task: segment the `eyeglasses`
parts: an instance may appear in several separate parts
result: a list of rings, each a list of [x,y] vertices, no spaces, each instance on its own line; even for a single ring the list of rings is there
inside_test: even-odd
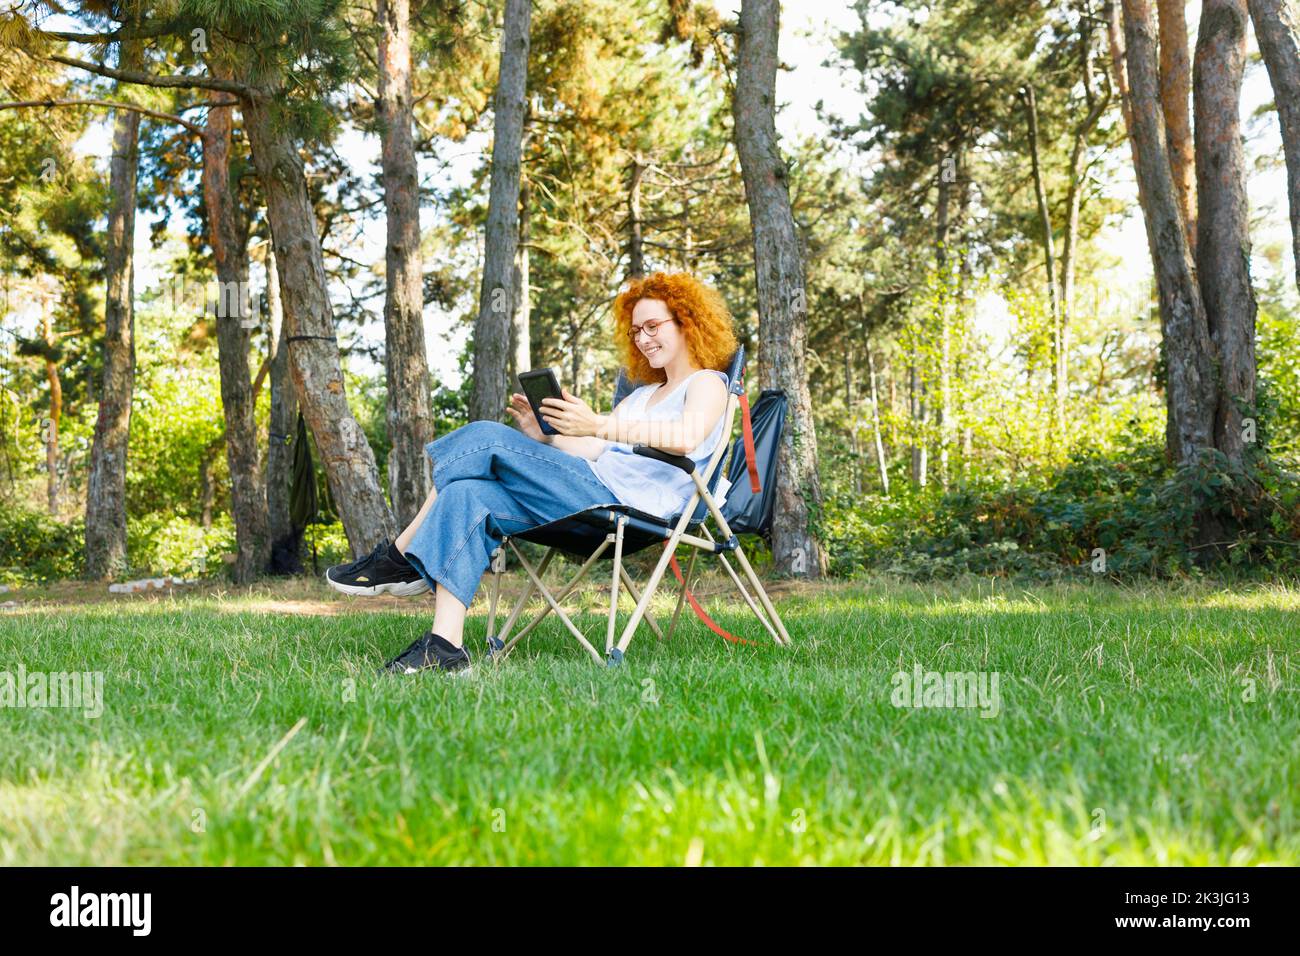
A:
[[[648,337],[652,338],[656,337],[659,327],[669,322],[676,321],[675,319],[670,319],[666,320],[648,322],[641,326],[632,326],[629,331],[629,336],[632,341],[635,342],[640,332],[644,331]]]

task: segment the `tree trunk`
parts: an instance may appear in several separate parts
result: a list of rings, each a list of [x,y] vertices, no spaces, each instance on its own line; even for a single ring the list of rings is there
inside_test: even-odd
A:
[[[885,496],[889,496],[889,477],[881,429],[877,383],[877,379],[873,355],[868,341],[864,340],[864,345],[868,367],[870,396],[872,405],[872,415],[875,449],[881,483],[882,491]]]
[[[852,355],[850,348],[844,348],[843,357],[845,384],[845,408],[850,434],[851,487],[855,496],[860,495],[862,491],[861,468],[861,452],[859,442],[857,417],[854,405],[854,388]]]
[[[570,370],[571,380],[570,389],[573,393],[578,394],[581,369],[580,328],[575,317],[571,315],[569,322],[570,356]]]
[[[1187,0],[1157,0],[1159,39],[1160,98],[1165,121],[1169,160],[1179,208],[1184,220],[1189,247],[1195,260],[1197,238],[1194,146],[1189,110],[1192,76],[1185,8]]]
[[[950,304],[945,296],[941,312],[939,384],[940,388],[939,417],[939,471],[941,487],[946,491],[949,487],[949,461],[952,432],[951,373],[951,347]]]
[[[908,373],[909,412],[913,423],[913,438],[911,448],[911,481],[916,488],[924,488],[928,481],[928,446],[925,433],[928,414],[925,398],[924,386],[920,379],[917,363],[915,346],[911,352]]]
[[[115,112],[110,177],[110,204],[105,255],[106,291],[103,378],[88,475],[85,529],[86,577],[92,580],[107,580],[125,571],[128,565],[125,483],[135,365],[133,298],[133,253],[140,113],[124,110]],[[122,42],[119,54],[119,68],[134,69],[140,64],[141,52],[138,42]]]
[[[1056,358],[1056,369],[1058,420],[1064,425],[1066,397],[1068,389],[1068,363],[1070,331],[1074,310],[1079,223],[1086,172],[1086,162],[1089,139],[1109,104],[1109,96],[1097,96],[1093,88],[1091,63],[1092,59],[1093,27],[1085,23],[1081,39],[1083,82],[1089,112],[1074,130],[1067,195],[1067,206],[1061,262],[1061,302],[1059,342]]]
[[[1258,43],[1270,80],[1279,117],[1286,165],[1294,263],[1297,287],[1300,288],[1300,28],[1293,0],[1249,0],[1249,9]]]
[[[514,276],[515,291],[514,314],[511,326],[511,359],[508,386],[513,389],[517,374],[531,369],[531,340],[530,317],[531,298],[530,277],[530,213],[531,191],[526,174],[521,179],[519,221],[519,240],[516,252]]]
[[[232,108],[210,108],[203,136],[202,190],[219,289],[215,318],[227,461],[231,480],[230,507],[236,533],[236,556],[232,572],[236,584],[248,584],[267,567],[270,553],[266,496],[255,419],[255,404],[248,364],[250,336],[249,324],[247,233],[239,221],[239,213],[229,174],[233,121]],[[214,93],[210,97],[214,102],[228,99],[227,95]]]
[[[202,451],[200,460],[199,473],[201,519],[201,526],[205,529],[211,528],[216,495],[215,483],[212,477],[212,469],[217,453],[224,442],[222,438],[218,437],[207,445]]]
[[[368,553],[380,540],[395,537],[394,520],[380,488],[374,454],[348,404],[314,212],[307,189],[302,160],[288,131],[278,121],[276,100],[262,92],[244,101],[244,119],[260,180],[264,190],[278,264],[290,365],[295,391],[316,445],[354,557]]]
[[[1065,385],[1061,372],[1063,351],[1060,297],[1056,281],[1056,266],[1053,230],[1039,147],[1038,115],[1033,85],[1026,85],[1022,94],[1026,112],[1032,171],[1041,230],[1041,242],[1044,254],[1052,335],[1052,376],[1056,426],[1055,433],[1059,439],[1064,439]]]
[[[1177,448],[1170,450],[1177,462],[1194,462],[1200,450],[1212,445],[1216,403],[1216,391],[1209,330],[1169,163],[1162,112],[1159,106],[1155,32],[1148,0],[1123,0],[1128,70],[1138,166],[1137,172],[1149,245],[1152,250],[1159,299],[1167,367],[1167,383]]]
[[[1106,5],[1107,21],[1108,49],[1113,83],[1120,99],[1121,112],[1135,169],[1138,165],[1137,150],[1137,142],[1134,136],[1134,122],[1131,91],[1129,86],[1125,58],[1126,51],[1123,36],[1122,0],[1108,0]],[[1140,179],[1138,183],[1139,190],[1142,186]]]
[[[822,504],[817,464],[817,443],[805,365],[806,297],[802,250],[790,206],[787,169],[780,154],[774,122],[776,70],[778,62],[779,0],[743,0],[739,18],[736,78],[733,101],[734,131],[753,232],[763,387],[784,389],[790,400],[788,425],[782,437],[771,545],[778,572],[818,576],[824,572],[826,557],[811,525]]]
[[[1053,230],[1044,176],[1040,157],[1038,117],[1035,92],[1032,85],[1027,85],[1022,92],[1022,98],[1025,106],[1028,138],[1030,148],[1031,166],[1041,230],[1041,243],[1044,255],[1050,309],[1054,321],[1058,314],[1059,296],[1056,280],[1056,265]]]
[[[508,389],[507,375],[510,358],[510,325],[514,311],[514,273],[518,231],[518,216],[531,12],[530,0],[506,0],[498,82],[494,105],[494,135],[483,270],[478,313],[474,328],[474,375],[469,407],[469,419],[499,421],[504,413]]]
[[[628,269],[628,279],[640,279],[645,275],[641,199],[641,185],[647,168],[639,151],[634,155],[628,194],[628,214],[629,228],[628,251],[629,264]]]
[[[928,482],[928,422],[929,418],[928,391],[930,371],[927,367],[923,372],[917,360],[917,348],[914,343],[910,351],[909,378],[909,394],[911,415],[915,434],[919,435],[912,445],[912,481],[917,488],[925,488]],[[935,261],[939,281],[946,289],[949,277],[949,261],[951,186],[955,179],[955,159],[950,149],[945,148],[940,156],[935,215]],[[947,321],[946,302],[941,301],[939,319],[941,338]]]
[[[272,543],[271,569],[289,574],[302,571],[299,553],[300,543],[292,525],[290,503],[293,450],[291,445],[298,413],[298,404],[289,373],[289,355],[283,332],[283,311],[280,298],[278,269],[271,241],[266,246],[266,295],[270,365],[270,401],[266,479],[270,539]]]
[[[42,302],[42,334],[46,346],[44,364],[50,398],[49,416],[42,429],[42,439],[45,447],[46,459],[45,463],[47,478],[47,511],[53,517],[57,517],[60,505],[59,438],[63,404],[61,383],[58,366],[53,357],[56,353],[57,338],[54,333],[48,299]]]
[[[1254,406],[1256,377],[1255,340],[1256,304],[1249,275],[1250,249],[1249,220],[1239,107],[1246,52],[1247,0],[1204,0],[1195,57],[1195,134],[1198,210],[1197,272],[1210,335],[1218,362],[1218,399],[1214,422],[1214,443],[1231,461],[1240,462],[1244,447],[1240,402]]]
[[[1111,0],[1107,4],[1107,22],[1109,49],[1113,79],[1120,98],[1121,111],[1130,148],[1131,157],[1135,170],[1141,168],[1132,99],[1125,62],[1126,55],[1121,0]],[[1173,397],[1166,380],[1164,387],[1166,418],[1165,436],[1167,457],[1172,461],[1182,460]],[[1137,176],[1139,206],[1145,210],[1147,203],[1142,177]],[[1163,350],[1168,340],[1168,331],[1165,325],[1165,314],[1161,309],[1160,318]],[[1149,227],[1146,231],[1149,253],[1154,263],[1157,253]]]
[[[403,527],[415,517],[430,490],[425,445],[434,438],[430,401],[430,382],[423,321],[422,255],[420,242],[418,170],[412,134],[411,39],[409,0],[379,0],[378,17],[380,22],[378,96],[381,139],[382,172],[386,220],[385,359],[387,391],[386,414],[391,450],[388,461],[389,494],[398,525]]]

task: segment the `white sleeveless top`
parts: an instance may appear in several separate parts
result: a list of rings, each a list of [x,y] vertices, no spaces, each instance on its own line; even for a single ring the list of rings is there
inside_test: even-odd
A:
[[[666,518],[680,514],[696,488],[691,476],[676,467],[655,459],[633,454],[631,444],[612,441],[599,457],[588,462],[598,478],[615,493],[620,502],[647,513]],[[646,401],[659,387],[658,383],[637,388],[619,404],[619,416],[626,420],[679,420],[683,415],[688,382],[697,375],[706,372],[718,375],[727,385],[727,376],[718,370],[702,369],[690,375],[671,392],[647,410]],[[726,415],[724,410],[711,432],[688,456],[702,473],[722,436]],[[725,489],[720,480],[715,499],[720,508],[725,500]]]

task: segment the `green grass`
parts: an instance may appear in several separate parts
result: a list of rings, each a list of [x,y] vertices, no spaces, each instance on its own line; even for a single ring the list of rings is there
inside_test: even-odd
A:
[[[1249,864],[1300,861],[1296,795],[1300,756],[1300,697],[1296,692],[1299,592],[1278,587],[1234,593],[1202,585],[1141,590],[1075,586],[1033,589],[986,581],[924,588],[870,580],[809,590],[778,599],[795,645],[790,649],[727,646],[688,617],[684,631],[664,645],[642,630],[621,670],[597,669],[553,617],[505,664],[466,679],[378,677],[374,667],[428,626],[429,598],[381,608],[299,584],[241,593],[10,611],[0,615],[0,670],[103,671],[105,711],[97,720],[62,709],[0,709],[0,864]],[[900,709],[891,704],[891,675],[918,663],[927,670],[998,672],[1002,710],[992,719],[962,709]],[[306,596],[343,611],[333,617],[278,613],[269,602]],[[761,633],[742,605],[711,601],[722,625],[753,637]],[[580,620],[598,643],[605,633],[594,600]],[[486,620],[477,604],[468,628],[476,656]],[[307,721],[259,775],[256,769],[302,717]]]

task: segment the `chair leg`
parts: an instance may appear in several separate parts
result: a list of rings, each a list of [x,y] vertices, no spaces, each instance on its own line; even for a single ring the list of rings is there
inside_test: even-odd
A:
[[[641,594],[624,565],[619,569],[625,587],[631,596],[634,603],[639,603]],[[664,640],[665,636],[647,605],[644,617],[646,622],[658,639]]]
[[[675,610],[671,620],[668,633],[669,640],[674,632],[685,601],[685,597],[690,583],[698,551],[693,549],[689,559],[687,568],[684,575]],[[707,529],[702,528],[706,532],[707,534]]]
[[[629,621],[625,626],[618,644],[610,653],[610,664],[620,662],[640,622],[672,556],[675,543],[680,534],[680,528],[670,539],[645,586],[643,593]],[[687,511],[694,508],[696,499],[692,498]],[[684,527],[687,515],[684,513],[681,523]]]
[[[607,655],[613,646],[618,600],[620,593],[620,576],[623,545],[624,527],[626,523],[626,516],[620,515],[617,520],[615,535],[615,545],[610,592],[610,602],[605,649]]]
[[[749,563],[741,547],[737,545],[735,552],[737,559],[779,634],[778,644],[789,645],[791,641],[783,623]],[[705,487],[699,475],[695,474],[693,478],[697,486],[698,494],[704,501],[721,535],[728,539],[733,536],[724,516]]]
[[[580,582],[587,572],[608,546],[613,537],[611,534],[584,564],[555,600],[562,601],[569,595]],[[508,641],[502,651],[502,658],[523,638],[541,623],[552,610],[548,604],[537,617],[524,626],[514,638]],[[556,550],[552,548],[548,552],[537,572],[539,578],[544,574]],[[515,552],[517,559],[523,564],[524,558],[512,542],[511,547]],[[530,583],[521,602],[531,595],[535,589]],[[522,603],[516,608],[515,615],[522,609]]]
[[[718,557],[743,598],[755,616],[763,625],[775,642],[780,646],[788,645],[790,642],[778,617],[775,626],[755,602],[728,560],[725,554],[719,553]],[[740,547],[736,546],[736,553],[743,562],[751,582],[755,584],[756,590],[761,592],[761,588]],[[771,615],[775,617],[775,611],[768,602],[764,593],[764,607],[770,611]],[[708,540],[713,541],[713,537],[706,527],[701,529]]]
[[[763,606],[780,633],[780,643],[787,646],[792,643],[784,624],[741,548],[737,546],[735,553],[737,558]]]
[[[518,618],[523,608],[535,589],[531,581],[524,589],[514,606],[498,638],[502,643],[500,650],[494,655],[494,659],[499,661],[504,658],[523,635],[517,635],[514,639],[510,639],[510,633]],[[544,557],[540,565],[540,573],[544,573],[556,553],[555,548],[550,548]],[[509,546],[518,553],[511,541]]]
[[[509,538],[505,538],[500,546],[493,551],[491,558],[491,570],[493,579],[488,621],[486,632],[486,639],[489,657],[502,649],[505,644],[495,635],[495,624],[497,616],[497,609],[501,587],[501,577],[506,568],[506,562],[505,545]]]
[[[516,552],[518,559],[534,585],[540,592],[550,608],[558,614],[564,624],[583,647],[590,653],[597,664],[604,663],[604,658],[572,622],[546,587],[528,561],[521,555]],[[580,574],[584,574],[591,561],[585,566]]]

